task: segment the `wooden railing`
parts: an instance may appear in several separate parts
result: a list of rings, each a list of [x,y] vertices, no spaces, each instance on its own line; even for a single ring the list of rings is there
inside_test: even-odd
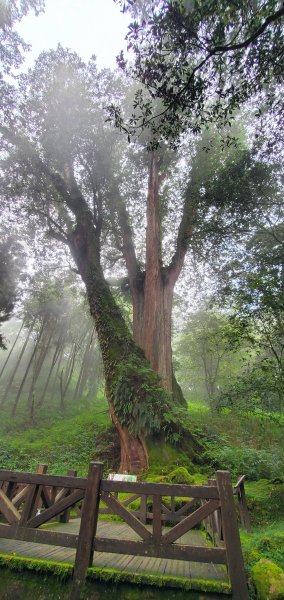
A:
[[[239,511],[241,524],[243,528],[250,532],[251,530],[251,526],[250,517],[246,500],[245,489],[244,483],[246,476],[242,475],[237,482],[233,489],[233,493],[237,495],[238,501]]]
[[[33,474],[8,471],[0,471],[0,511],[5,522],[0,523],[0,537],[75,548],[76,552],[71,600],[78,600],[86,574],[87,568],[92,564],[94,551],[177,559],[181,560],[227,564],[234,600],[247,600],[248,596],[230,473],[223,471],[217,471],[215,480],[210,480],[208,484],[199,486],[137,482],[121,482],[102,479],[103,464],[91,462],[87,479],[71,476],[56,476],[41,472]],[[134,539],[120,539],[97,536],[97,529],[100,501],[104,503],[108,510],[122,518],[135,533]],[[40,529],[40,526],[76,506],[82,502],[80,530],[78,534],[71,534],[55,531]],[[181,543],[180,538],[193,528],[205,521],[214,531],[216,546],[208,547],[185,544]],[[186,499],[184,506],[177,511],[167,504],[166,498],[181,498]],[[128,509],[128,504],[141,497],[140,515],[136,515]],[[145,525],[148,516],[147,505],[147,498],[151,498],[152,508],[151,515],[152,529]],[[163,524],[170,516],[175,517],[173,527],[163,531]],[[121,493],[133,496],[122,502],[117,498]],[[184,517],[184,511],[192,511]],[[219,520],[217,524],[216,514]]]

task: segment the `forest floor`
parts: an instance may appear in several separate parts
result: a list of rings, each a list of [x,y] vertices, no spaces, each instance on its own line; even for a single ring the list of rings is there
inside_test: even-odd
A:
[[[143,480],[199,484],[212,477],[218,468],[230,470],[234,484],[239,475],[246,474],[245,488],[252,525],[251,534],[241,530],[241,537],[248,578],[256,582],[258,575],[258,565],[262,565],[262,573],[270,572],[271,577],[284,578],[284,418],[280,415],[238,413],[227,410],[213,414],[206,405],[199,402],[191,402],[188,407],[192,429],[205,449],[199,457],[193,457],[186,447],[178,447],[157,439],[149,443],[150,468]],[[78,475],[86,475],[89,461],[93,459],[103,460],[106,474],[117,467],[119,453],[116,439],[112,430],[106,403],[101,391],[93,403],[80,407],[70,404],[65,413],[61,413],[58,408],[52,406],[32,421],[26,419],[24,411],[12,420],[8,412],[2,411],[0,426],[0,468],[35,471],[37,463],[47,463],[49,473],[65,474],[68,469],[77,469]],[[274,598],[284,598],[280,595]]]

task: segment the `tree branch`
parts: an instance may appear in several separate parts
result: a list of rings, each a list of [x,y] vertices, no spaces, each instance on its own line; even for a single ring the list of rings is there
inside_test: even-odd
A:
[[[272,15],[269,15],[261,26],[248,38],[242,42],[238,44],[225,45],[221,45],[213,47],[210,51],[211,55],[221,52],[235,51],[241,49],[246,48],[256,40],[267,28],[271,23],[281,18],[284,14],[284,6],[281,8]]]
[[[39,156],[37,152],[29,140],[20,136],[14,131],[5,126],[0,125],[0,131],[5,139],[17,148],[26,163],[30,160],[34,166],[40,170],[52,184],[55,189],[61,197],[73,214],[80,220],[82,213],[86,214],[91,212],[76,183],[75,179],[72,181],[71,192],[69,193],[65,180],[58,172],[53,172]]]

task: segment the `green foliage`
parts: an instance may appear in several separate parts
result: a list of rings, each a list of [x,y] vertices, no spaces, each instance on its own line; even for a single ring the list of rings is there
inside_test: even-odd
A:
[[[263,104],[271,108],[275,102],[275,115],[280,119],[281,109],[277,102],[277,85],[282,79],[281,64],[278,58],[283,44],[281,21],[283,10],[276,0],[258,0],[252,4],[243,1],[209,0],[187,2],[167,0],[156,2],[134,2],[130,0],[116,0],[125,10],[129,10],[133,18],[129,26],[128,46],[136,56],[129,69],[135,80],[143,84],[143,88],[137,90],[129,123],[124,122],[118,106],[111,105],[110,111],[118,127],[129,134],[135,134],[141,129],[150,129],[156,143],[163,137],[175,141],[189,128],[195,134],[205,124],[216,123],[230,126],[237,109],[270,82],[272,90],[260,98],[258,116],[262,115]],[[127,69],[127,61],[122,52],[118,62],[123,70]]]
[[[281,475],[283,467],[280,457],[276,452],[270,452],[267,450],[259,450],[254,448],[229,446],[225,445],[221,447],[217,444],[211,443],[203,458],[216,469],[226,469],[230,471],[234,477],[242,474],[246,474],[247,478],[251,480],[256,480],[265,478],[270,479]]]
[[[246,485],[246,493],[248,505],[253,525],[260,526],[264,526],[270,523],[274,523],[276,519],[284,519],[284,484],[282,480],[275,479],[274,481],[261,480],[254,482],[248,482]]]
[[[216,408],[225,407],[234,410],[255,413],[262,411],[274,413],[282,412],[283,404],[283,382],[282,367],[279,369],[272,358],[261,354],[261,349],[256,347],[255,362],[247,362],[246,369],[238,374],[230,383],[227,388],[222,390],[216,400]]]
[[[269,227],[265,223],[261,233],[254,233],[247,237],[246,243],[223,266],[219,275],[220,280],[219,303],[224,307],[233,308],[234,314],[243,324],[249,335],[252,359],[248,360],[231,383],[220,395],[220,405],[227,406],[236,406],[244,409],[246,405],[250,410],[282,411],[284,400],[283,377],[284,368],[283,359],[283,326],[284,322],[283,303],[284,294],[283,287],[283,241],[284,237],[283,216],[279,192],[275,189],[273,193],[275,197],[277,220],[268,219]]]
[[[169,422],[170,417],[174,418],[171,412],[168,394],[161,384],[161,379],[158,374],[154,373],[147,362],[140,356],[133,355],[126,361],[121,361],[118,365],[116,370],[117,374],[114,380],[112,398],[115,411],[119,418],[121,423],[126,426],[133,435],[149,434],[161,431],[163,422]],[[165,413],[168,409],[167,417],[165,419]]]
[[[228,387],[234,374],[239,371],[242,366],[244,350],[247,344],[245,337],[245,332],[241,322],[217,311],[204,308],[190,315],[176,343],[176,355],[178,359],[177,375],[183,385],[186,392],[190,394],[190,398],[196,398],[196,394],[201,394],[206,400],[210,400],[212,407],[218,402],[219,390]]]
[[[284,532],[280,533],[277,533],[273,535],[273,534],[269,536],[260,538],[257,546],[257,550],[263,555],[267,558],[269,557],[274,560],[275,563],[284,570]]]
[[[273,522],[267,526],[264,519],[262,519],[261,523],[253,528],[253,532],[249,534],[241,530],[241,538],[245,559],[250,570],[261,558],[266,558],[271,560],[280,568],[284,569],[284,520],[275,522],[275,511],[274,513],[274,522]],[[269,486],[268,482],[264,482],[268,486]]]

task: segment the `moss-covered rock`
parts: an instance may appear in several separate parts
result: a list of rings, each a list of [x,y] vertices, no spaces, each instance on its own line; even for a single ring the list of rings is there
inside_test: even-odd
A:
[[[191,475],[197,473],[197,468],[193,462],[192,462],[195,457],[193,446],[189,443],[186,449],[186,451],[180,448],[180,445],[173,445],[166,441],[162,435],[158,436],[156,434],[155,438],[149,438],[148,443],[150,469],[147,475],[147,480],[154,479],[158,477],[166,476],[179,467],[185,467]],[[207,479],[207,475],[203,477],[203,481]]]
[[[266,559],[261,559],[252,567],[252,580],[256,589],[258,600],[284,600],[284,571],[272,562]]]
[[[190,485],[194,484],[195,481],[194,476],[190,475],[190,474],[186,468],[182,466],[180,466],[167,475],[167,480],[169,483],[178,484],[183,484]]]

